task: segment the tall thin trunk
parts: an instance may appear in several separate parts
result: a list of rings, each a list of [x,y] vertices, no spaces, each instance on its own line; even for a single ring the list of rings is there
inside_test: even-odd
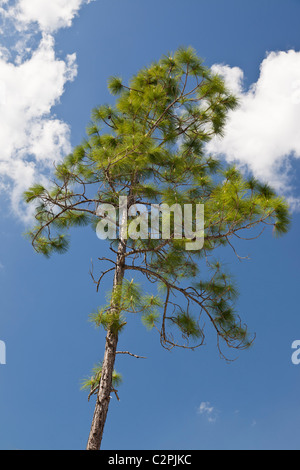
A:
[[[104,428],[108,412],[112,387],[112,378],[114,367],[118,340],[118,336],[109,331],[106,338],[106,343],[104,359],[102,367],[102,372],[99,391],[96,404],[91,428],[86,450],[100,450],[100,448],[103,436]]]
[[[113,386],[113,374],[116,356],[118,340],[118,333],[117,333],[110,330],[107,332],[104,359],[102,365],[102,369],[99,389],[91,428],[86,450],[100,450],[106,420]],[[126,247],[126,240],[121,237],[119,245],[113,287],[115,289],[123,284]],[[112,311],[118,308],[118,306],[112,304]]]

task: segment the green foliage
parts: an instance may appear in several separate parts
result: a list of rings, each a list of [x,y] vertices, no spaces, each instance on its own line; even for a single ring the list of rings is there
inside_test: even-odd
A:
[[[195,320],[188,312],[179,312],[170,320],[175,324],[176,324],[182,333],[184,337],[185,338],[189,339],[191,338],[197,340],[203,337],[203,333],[201,329]]]
[[[160,315],[159,313],[154,311],[149,311],[151,312],[145,313],[142,317],[142,322],[144,325],[148,330],[151,330],[156,326],[160,319]]]
[[[101,363],[97,365],[93,368],[92,375],[92,376],[87,378],[82,381],[81,386],[81,390],[92,391],[100,384],[102,372],[102,361]],[[122,375],[114,370],[113,375],[113,388],[116,388],[120,386],[122,382]]]
[[[55,180],[49,189],[37,184],[24,193],[25,201],[36,208],[36,226],[28,233],[36,252],[49,256],[55,251],[64,253],[68,246],[67,231],[76,226],[91,225],[94,230],[98,220],[96,211],[99,204],[108,203],[118,208],[119,196],[130,196],[131,200],[148,206],[155,203],[178,204],[183,208],[185,204],[205,204],[205,236],[204,247],[201,251],[186,252],[184,240],[176,240],[174,227],[171,223],[171,237],[164,244],[161,240],[126,240],[125,270],[139,271],[148,281],[162,285],[167,298],[163,303],[159,298],[146,296],[136,283],[125,281],[110,292],[106,306],[93,314],[92,319],[96,325],[118,333],[125,327],[128,313],[139,313],[146,328],[157,328],[161,321],[161,341],[164,346],[178,346],[177,342],[167,331],[167,326],[176,327],[188,342],[204,339],[204,331],[199,322],[201,315],[206,315],[217,334],[230,347],[248,347],[250,343],[246,331],[235,312],[236,290],[229,277],[222,272],[221,266],[213,265],[211,259],[216,249],[227,246],[234,248],[233,241],[237,238],[256,238],[264,228],[272,227],[276,236],[284,235],[290,227],[289,209],[285,200],[277,196],[272,188],[252,178],[246,179],[235,166],[228,167],[206,152],[206,144],[216,136],[222,136],[228,112],[238,106],[238,101],[227,89],[222,78],[206,67],[193,49],[182,47],[173,54],[168,54],[158,61],[141,70],[125,85],[119,77],[109,79],[109,89],[116,103],[96,107],[93,111],[85,141],[79,146],[56,167]],[[117,253],[119,240],[111,241],[111,249]],[[178,299],[182,295],[184,306]],[[158,236],[162,234],[161,223]]]
[[[142,291],[139,285],[132,280],[130,282],[124,279],[123,284],[107,294],[108,304],[104,307],[99,309],[90,315],[90,320],[94,323],[96,327],[102,327],[107,331],[112,331],[117,334],[121,332],[127,323],[125,313],[140,314],[144,325],[149,329],[152,329],[158,321],[160,317],[158,309],[162,307],[162,301],[158,296],[150,295],[143,295]]]
[[[29,190],[24,193],[24,199],[26,203],[30,203],[41,197],[45,191],[45,189],[42,185],[36,184],[29,189]]]
[[[117,95],[120,94],[123,89],[122,79],[118,77],[111,77],[109,81],[108,87],[110,91],[113,95]]]
[[[41,235],[36,242],[35,248],[36,252],[42,254],[47,258],[49,258],[53,252],[58,252],[56,253],[62,254],[67,253],[69,245],[69,241],[66,235],[62,234],[54,238],[50,239]],[[32,234],[30,232],[26,234],[28,238],[32,238]]]

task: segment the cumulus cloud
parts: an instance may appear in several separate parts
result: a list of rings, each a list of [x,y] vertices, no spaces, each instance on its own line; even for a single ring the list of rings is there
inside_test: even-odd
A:
[[[65,61],[56,59],[55,55],[53,38],[48,35],[44,35],[37,49],[32,54],[30,59],[18,65],[0,58],[0,139],[1,143],[0,166],[1,183],[11,190],[11,199],[14,211],[18,213],[21,194],[33,181],[60,159],[62,155],[70,151],[70,130],[67,124],[51,116],[51,108],[58,103],[67,81],[73,80],[76,75],[75,55],[68,56]]]
[[[281,192],[290,197],[290,202],[296,207],[299,203],[298,199],[293,196],[293,186],[295,182],[293,178],[292,165],[293,159],[300,159],[300,53],[292,50],[286,52],[270,52],[261,64],[259,80],[247,90],[243,89],[244,72],[237,67],[232,68],[226,65],[213,65],[213,71],[223,76],[228,86],[238,97],[240,101],[240,105],[238,109],[230,113],[228,123],[225,130],[225,138],[215,138],[208,146],[208,151],[224,156],[228,162],[234,162],[249,170],[258,178],[268,182]]]
[[[55,44],[52,32],[61,27],[70,26],[74,17],[83,3],[88,3],[88,0],[19,0],[14,3],[8,0],[0,0],[0,15],[4,21],[4,27],[11,36],[11,45],[9,49],[0,43],[0,140],[1,144],[0,163],[0,193],[9,199],[13,212],[26,222],[32,215],[22,205],[22,193],[35,181],[44,181],[53,169],[53,164],[71,151],[69,126],[53,114],[53,107],[59,103],[67,83],[75,79],[77,73],[76,54],[69,55],[64,59],[57,59],[55,52]],[[27,26],[34,23],[28,33]],[[13,52],[17,54],[13,60]],[[34,41],[29,41],[34,36]]]
[[[199,407],[198,409],[198,413],[207,417],[209,423],[215,423],[217,419],[217,413],[214,407],[213,408],[209,402],[202,402]]]
[[[51,33],[65,27],[70,27],[74,18],[78,13],[83,4],[90,3],[91,0],[17,0],[13,6],[7,10],[4,11],[5,17],[13,19],[16,23],[18,28],[21,29],[25,28],[29,25],[36,23],[41,31]],[[9,4],[8,0],[2,0],[2,4]]]

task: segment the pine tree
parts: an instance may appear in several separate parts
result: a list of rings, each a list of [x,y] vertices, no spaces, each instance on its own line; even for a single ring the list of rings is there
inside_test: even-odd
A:
[[[203,318],[212,326],[216,334],[218,348],[223,356],[222,344],[238,350],[248,348],[253,342],[235,310],[237,291],[230,277],[214,257],[218,248],[229,246],[236,252],[233,239],[253,239],[257,234],[256,229],[272,226],[276,235],[287,233],[290,220],[287,203],[268,186],[252,178],[246,179],[236,167],[225,165],[206,152],[206,143],[216,136],[222,136],[228,112],[238,105],[237,99],[227,90],[221,77],[212,73],[203,63],[192,48],[181,48],[174,54],[170,54],[136,74],[126,86],[120,77],[110,78],[109,89],[115,98],[115,106],[99,106],[93,112],[86,140],[56,167],[55,182],[49,189],[37,183],[25,193],[25,202],[35,204],[36,226],[28,233],[36,251],[48,257],[55,251],[63,253],[68,249],[68,230],[73,227],[100,223],[97,208],[103,204],[110,204],[120,216],[119,197],[127,197],[127,209],[136,203],[149,207],[153,204],[205,205],[204,247],[200,250],[186,250],[186,240],[176,236],[178,228],[172,227],[169,238],[153,237],[132,239],[118,226],[116,238],[110,240],[111,268],[103,272],[99,280],[91,273],[98,290],[103,277],[110,273],[114,274],[112,289],[107,304],[92,315],[92,321],[107,332],[104,359],[94,370],[93,377],[84,383],[97,398],[87,449],[97,451],[100,447],[112,392],[118,397],[116,387],[120,379],[114,369],[117,354],[135,354],[117,350],[119,335],[127,325],[126,315],[130,312],[140,315],[145,326],[158,332],[162,346],[168,350],[178,347],[194,349],[204,344],[205,334]],[[149,294],[132,279],[134,272],[144,275],[145,280],[160,287],[157,295]],[[162,235],[162,223],[157,234]]]

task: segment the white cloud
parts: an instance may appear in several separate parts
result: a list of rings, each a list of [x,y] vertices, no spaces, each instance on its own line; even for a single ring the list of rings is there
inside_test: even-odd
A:
[[[244,72],[238,67],[232,67],[225,65],[216,64],[212,66],[212,71],[214,74],[218,74],[222,76],[226,83],[229,88],[230,88],[231,92],[238,96],[240,96],[243,90]]]
[[[17,23],[19,28],[22,29],[34,23],[37,24],[40,30],[46,32],[51,33],[56,31],[61,28],[70,27],[74,18],[78,13],[83,4],[90,2],[92,0],[17,0],[14,6],[9,9],[6,13],[6,17],[13,19]],[[8,3],[5,1],[1,3]]]
[[[217,413],[214,407],[213,408],[209,402],[202,402],[199,407],[198,409],[198,413],[201,415],[205,415],[210,423],[215,423],[217,419]]]
[[[13,182],[9,185],[14,212],[20,213],[19,203],[22,192],[37,178],[49,168],[53,168],[53,162],[58,161],[62,156],[70,151],[70,130],[67,124],[50,115],[52,107],[59,102],[67,82],[74,79],[76,75],[75,55],[68,56],[66,60],[58,60],[55,56],[53,37],[44,35],[38,47],[28,60],[18,65],[12,63],[0,58],[0,139],[1,143],[0,166],[0,176],[3,183]]]
[[[14,1],[0,0],[0,15],[3,20],[3,28],[12,39],[10,49],[5,48],[6,44],[0,44],[0,140],[1,144],[0,163],[0,194],[9,200],[14,214],[26,222],[32,214],[22,206],[22,193],[35,181],[43,182],[53,169],[53,164],[71,151],[70,138],[70,127],[53,114],[53,107],[59,103],[68,82],[74,80],[77,74],[76,54],[69,55],[63,60],[56,57],[54,39],[52,33],[59,28],[69,26],[82,5],[91,0],[20,0]]]
[[[223,75],[228,86],[240,98],[240,107],[229,114],[229,119],[225,131],[225,138],[215,138],[208,146],[208,151],[219,154],[224,154],[228,162],[235,162],[251,171],[258,178],[268,182],[281,192],[291,197],[290,201],[295,208],[299,203],[298,199],[294,197],[292,192],[294,183],[292,168],[293,159],[300,159],[300,52],[291,51],[285,52],[273,52],[267,55],[260,68],[260,75],[258,81],[252,85],[248,91],[243,91],[243,82],[244,74],[241,69],[222,65],[214,65],[213,70],[217,73]]]

